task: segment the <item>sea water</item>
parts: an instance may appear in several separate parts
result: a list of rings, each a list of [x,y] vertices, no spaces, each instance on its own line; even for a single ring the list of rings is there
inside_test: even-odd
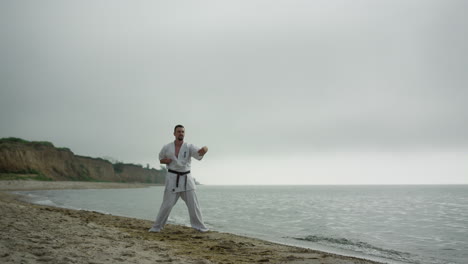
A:
[[[433,264],[452,263],[461,264],[468,263],[468,185],[443,185],[394,186],[198,186],[197,192],[206,225],[213,230],[226,232],[335,253],[391,263],[424,263]],[[143,219],[154,220],[162,200],[164,187],[157,186],[140,189],[103,189],[38,191],[18,192],[27,195],[36,203],[76,209],[88,210]],[[181,198],[170,215],[169,223],[189,226],[189,220],[186,206]]]

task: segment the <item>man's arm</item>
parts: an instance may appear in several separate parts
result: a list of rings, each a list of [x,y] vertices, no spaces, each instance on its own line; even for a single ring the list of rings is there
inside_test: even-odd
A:
[[[166,153],[167,145],[164,145],[159,154],[160,163],[163,164],[168,164],[172,162],[172,159],[168,158],[166,158]]]
[[[199,149],[201,150],[198,150],[198,154],[201,156],[204,156],[208,151],[208,147],[206,146],[203,147]]]
[[[162,164],[170,164],[172,161],[172,159],[168,158],[163,158],[165,159],[161,159],[160,162]]]

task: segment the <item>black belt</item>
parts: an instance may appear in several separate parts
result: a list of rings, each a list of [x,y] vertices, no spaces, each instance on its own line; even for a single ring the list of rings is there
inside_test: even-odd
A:
[[[168,172],[173,173],[177,175],[176,185],[176,189],[177,187],[178,189],[179,181],[180,176],[185,176],[190,173],[190,171],[182,172],[180,172],[169,169]],[[184,187],[186,191],[187,188],[187,177],[186,176]]]

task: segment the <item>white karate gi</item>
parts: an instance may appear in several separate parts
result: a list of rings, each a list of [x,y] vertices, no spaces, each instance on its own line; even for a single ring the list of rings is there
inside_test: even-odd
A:
[[[203,222],[202,215],[195,191],[195,181],[190,173],[184,176],[179,176],[179,182],[177,188],[177,174],[168,172],[166,176],[165,189],[162,203],[154,224],[150,231],[159,232],[165,225],[171,211],[180,196],[187,205],[190,218],[191,225],[193,228],[203,232],[208,231],[208,229]],[[175,154],[175,143],[171,142],[163,147],[159,154],[159,159],[169,158],[172,159],[172,163],[166,165],[167,169],[182,172],[190,171],[192,157],[200,161],[203,157],[198,154],[199,148],[191,144],[184,142],[179,151],[178,158]]]

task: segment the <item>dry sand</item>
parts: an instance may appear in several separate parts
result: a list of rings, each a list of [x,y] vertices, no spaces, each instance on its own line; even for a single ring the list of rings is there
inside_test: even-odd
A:
[[[0,227],[1,231],[0,246],[0,263],[201,263],[305,263],[368,264],[376,262],[272,243],[265,241],[230,234],[210,231],[203,234],[188,227],[169,225],[160,233],[147,233],[152,221],[103,214],[95,212],[81,211],[37,205],[21,201],[18,196],[2,191],[0,195]],[[140,187],[148,185],[123,184],[60,182],[5,182],[0,182],[0,190],[26,190],[26,185],[31,189],[53,189],[85,188],[119,188]],[[13,187],[16,185],[24,186],[20,188]]]

